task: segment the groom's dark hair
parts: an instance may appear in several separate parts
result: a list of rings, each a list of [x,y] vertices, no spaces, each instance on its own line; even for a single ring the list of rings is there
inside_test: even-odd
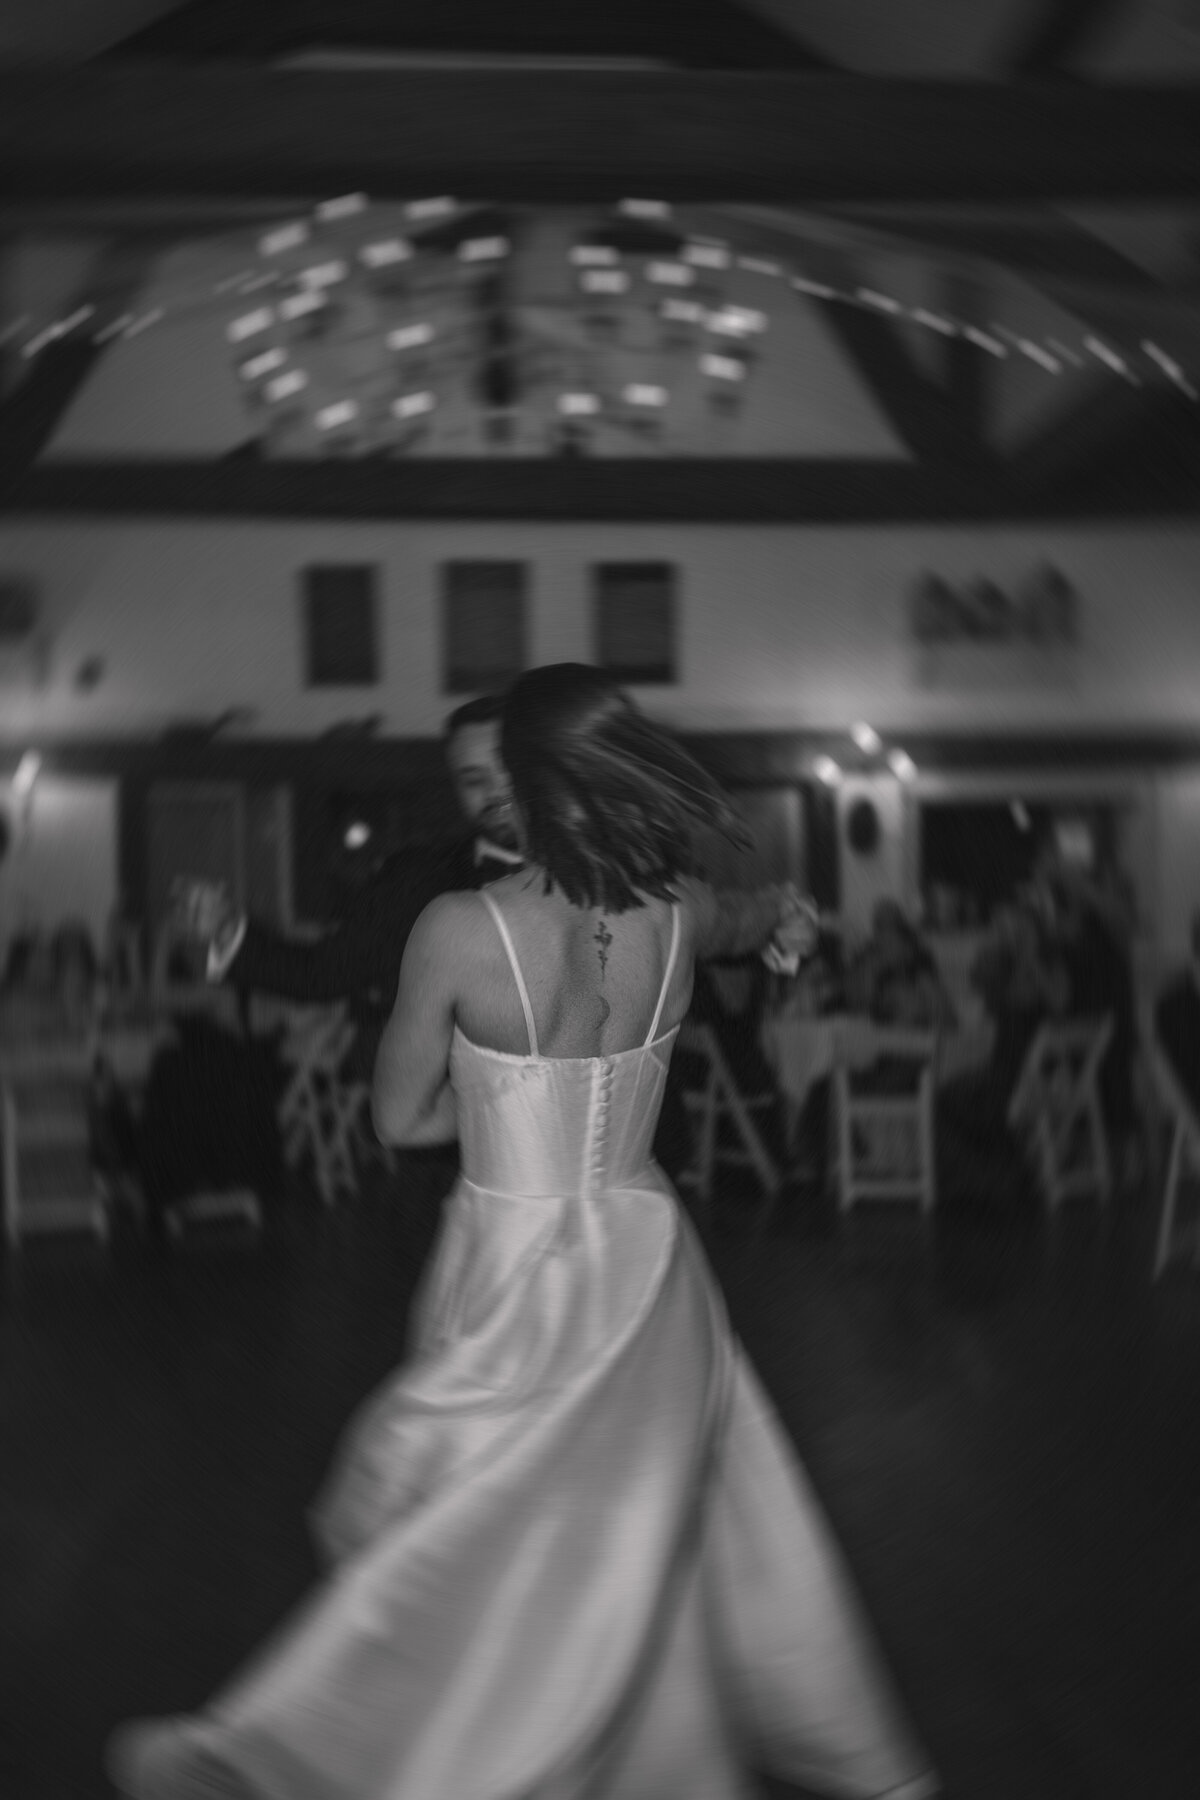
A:
[[[749,840],[722,788],[669,733],[648,720],[605,672],[590,665],[565,663],[535,669],[517,680],[504,704],[500,749],[524,823],[528,859],[546,870],[547,886],[556,883],[573,903],[619,912],[641,904],[646,895],[673,898],[672,882],[695,869],[694,842],[698,827],[714,828],[744,847]]]

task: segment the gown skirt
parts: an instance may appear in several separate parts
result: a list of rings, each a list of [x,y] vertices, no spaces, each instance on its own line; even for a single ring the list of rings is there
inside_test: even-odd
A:
[[[560,1061],[485,1051],[457,1033],[450,1067],[458,1095],[463,1169],[417,1303],[414,1353],[352,1419],[311,1519],[327,1568],[323,1581],[201,1714],[163,1727],[164,1747],[113,1753],[118,1788],[143,1800],[200,1792],[265,1800],[750,1800],[755,1768],[846,1800],[928,1800],[942,1789],[893,1689],[850,1575],[806,1476],[734,1335],[702,1249],[650,1146],[674,1033],[613,1058]],[[235,1778],[227,1787],[171,1784],[171,1746],[185,1741]]]

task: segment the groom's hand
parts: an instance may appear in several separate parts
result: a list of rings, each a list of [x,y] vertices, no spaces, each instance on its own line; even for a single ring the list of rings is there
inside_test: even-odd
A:
[[[237,924],[238,917],[224,883],[180,877],[172,886],[172,920],[181,935],[206,947],[217,941]]]

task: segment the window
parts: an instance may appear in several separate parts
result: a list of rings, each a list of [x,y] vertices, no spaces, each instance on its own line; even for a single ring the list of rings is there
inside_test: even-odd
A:
[[[377,609],[377,569],[372,565],[327,565],[308,567],[303,573],[306,682],[309,687],[371,686],[380,680]]]
[[[667,684],[676,681],[676,570],[672,564],[655,562],[601,563],[594,568],[594,611],[595,661],[620,681],[632,684]]]
[[[451,694],[484,692],[506,688],[526,667],[526,608],[527,566],[517,562],[453,561],[442,566],[443,690]]]

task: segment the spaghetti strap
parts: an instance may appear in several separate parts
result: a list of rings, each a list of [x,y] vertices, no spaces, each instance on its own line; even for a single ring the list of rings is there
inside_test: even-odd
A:
[[[676,962],[680,936],[680,905],[677,900],[672,907],[672,933],[670,947],[657,1007],[643,1048],[648,1047],[655,1039]]]
[[[486,889],[479,890],[480,896],[492,917],[505,947],[519,993],[528,1031],[530,1054],[535,1057],[539,1055],[535,1024],[528,994],[517,957],[511,934],[498,905]]]

